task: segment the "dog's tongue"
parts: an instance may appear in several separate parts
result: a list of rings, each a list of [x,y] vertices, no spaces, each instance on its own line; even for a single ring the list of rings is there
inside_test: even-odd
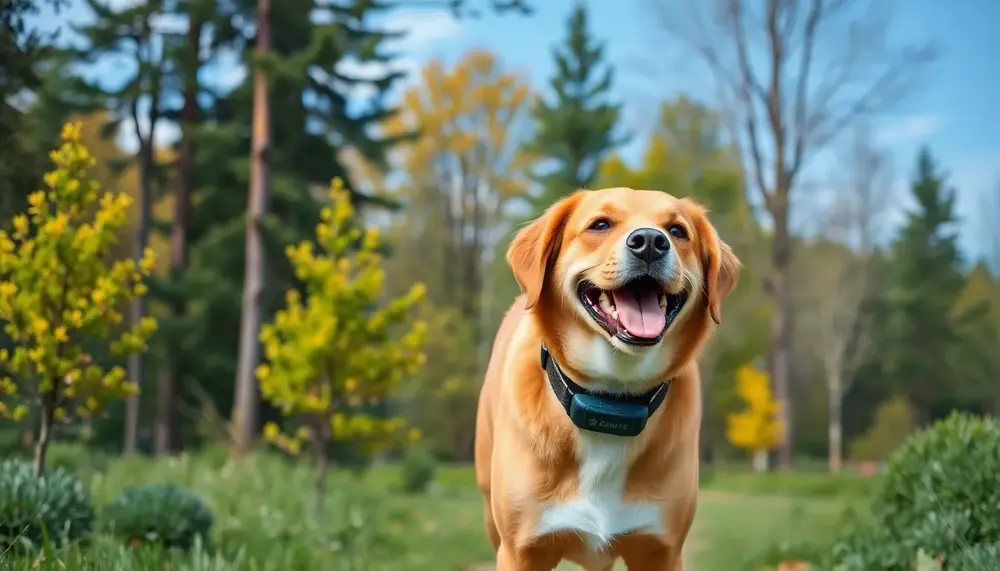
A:
[[[665,314],[658,304],[657,293],[652,287],[631,287],[613,290],[612,294],[617,311],[619,320],[626,330],[635,337],[651,339],[657,337],[664,329],[666,322]]]

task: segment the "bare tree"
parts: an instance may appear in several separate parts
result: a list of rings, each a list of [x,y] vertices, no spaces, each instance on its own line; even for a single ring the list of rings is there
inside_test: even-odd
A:
[[[247,453],[255,437],[259,397],[255,373],[260,354],[259,334],[261,319],[261,305],[265,273],[265,256],[262,232],[269,196],[269,151],[271,134],[268,80],[264,70],[259,65],[254,67],[250,194],[246,233],[246,260],[238,363],[231,433],[233,453],[239,455]],[[257,0],[257,32],[255,52],[258,57],[266,56],[270,50],[271,0]]]
[[[831,198],[815,224],[820,233],[809,261],[802,260],[804,280],[797,296],[802,324],[812,349],[822,368],[828,394],[828,462],[830,472],[839,472],[842,465],[842,408],[843,396],[858,369],[869,354],[871,347],[871,317],[862,310],[870,289],[874,251],[879,239],[877,233],[889,208],[893,178],[888,154],[874,146],[867,128],[861,125],[855,132],[846,154],[836,166],[837,171],[845,175],[834,181]]]
[[[808,161],[832,142],[858,118],[885,110],[904,94],[916,69],[933,57],[930,47],[887,46],[888,4],[885,0],[715,0],[701,3],[673,0],[647,0],[672,38],[681,38],[710,70],[724,98],[722,103],[737,127],[734,136],[746,158],[751,191],[748,200],[761,207],[771,227],[771,249],[767,271],[762,273],[764,289],[775,305],[771,328],[770,372],[776,398],[783,403],[781,418],[785,431],[778,464],[788,468],[792,461],[792,442],[790,374],[792,336],[793,286],[791,279],[792,238],[790,213],[793,195]]]

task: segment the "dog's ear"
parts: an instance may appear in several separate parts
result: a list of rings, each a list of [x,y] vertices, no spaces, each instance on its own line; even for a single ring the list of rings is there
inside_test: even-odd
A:
[[[540,216],[521,229],[514,238],[506,254],[506,259],[513,272],[515,278],[526,296],[526,308],[532,308],[540,297],[550,263],[554,260],[561,246],[563,231],[568,219],[579,202],[584,191],[579,191],[558,201],[551,206]]]
[[[721,303],[735,287],[739,276],[740,262],[733,252],[729,245],[722,240],[708,219],[705,209],[689,201],[689,208],[699,239],[704,275],[705,302],[710,316],[717,325],[721,323]]]

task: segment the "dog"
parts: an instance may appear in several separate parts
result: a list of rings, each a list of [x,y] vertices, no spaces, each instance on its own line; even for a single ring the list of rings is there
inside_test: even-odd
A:
[[[497,571],[549,571],[565,558],[590,571],[610,571],[619,558],[632,571],[681,571],[681,551],[696,513],[701,405],[697,357],[701,346],[721,319],[721,304],[737,283],[740,262],[709,222],[704,208],[691,200],[656,191],[618,188],[576,192],[558,201],[516,234],[505,257],[522,291],[499,325],[479,400],[475,439],[475,462],[478,485],[483,494],[486,533],[496,552]]]

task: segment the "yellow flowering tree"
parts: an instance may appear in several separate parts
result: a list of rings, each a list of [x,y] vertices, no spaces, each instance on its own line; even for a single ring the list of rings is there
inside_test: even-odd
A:
[[[408,319],[416,304],[425,296],[423,284],[414,284],[408,293],[395,299],[383,300],[384,279],[378,229],[359,230],[354,223],[354,210],[339,178],[331,184],[330,205],[322,210],[314,243],[307,241],[288,248],[287,255],[304,290],[304,296],[297,290],[288,291],[285,308],[277,312],[272,323],[262,326],[261,336],[266,362],[257,369],[262,397],[300,424],[294,434],[285,434],[274,423],[265,426],[265,437],[296,454],[305,440],[311,441],[317,462],[316,491],[322,498],[327,444],[334,441],[355,441],[367,446],[379,446],[405,434],[402,420],[382,418],[370,409],[384,399],[407,375],[414,374],[426,360],[421,348],[426,327],[423,322]]]
[[[144,350],[149,336],[156,330],[156,319],[146,318],[133,329],[122,329],[122,308],[129,299],[146,293],[143,278],[153,270],[154,258],[150,250],[138,265],[131,259],[111,260],[119,232],[127,220],[131,199],[124,193],[101,192],[99,183],[86,178],[95,161],[81,142],[81,124],[72,122],[63,128],[61,146],[50,154],[56,168],[44,176],[45,189],[29,195],[27,213],[14,217],[11,231],[0,230],[0,317],[12,348],[0,350],[0,415],[18,420],[26,417],[30,407],[36,406],[40,420],[33,467],[36,478],[44,471],[46,451],[57,423],[75,417],[86,418],[100,413],[107,402],[135,393],[136,389],[120,366],[102,367],[89,352],[92,343],[110,338],[110,352],[117,357]]]
[[[736,393],[746,406],[745,410],[730,414],[727,420],[727,438],[735,446],[747,451],[753,455],[754,468],[758,471],[767,470],[767,452],[781,443],[781,425],[778,416],[781,404],[772,397],[768,373],[754,366],[748,364],[740,367],[736,374]]]

